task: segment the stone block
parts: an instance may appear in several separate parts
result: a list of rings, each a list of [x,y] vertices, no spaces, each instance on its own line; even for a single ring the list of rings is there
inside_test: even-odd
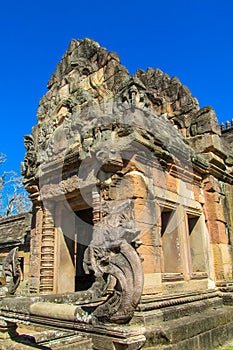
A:
[[[204,179],[203,183],[204,185],[205,191],[210,192],[214,192],[221,193],[221,191],[219,185],[218,180],[211,175],[209,176],[208,177]]]
[[[153,179],[154,185],[160,187],[158,188],[162,188],[166,189],[167,187],[167,183],[165,174],[161,170],[157,168],[153,168]]]
[[[226,228],[225,223],[224,223],[220,221],[209,221],[211,220],[207,221],[207,225],[210,236],[210,242],[219,244],[220,243],[228,244],[228,237],[226,233]]]
[[[120,200],[130,198],[147,198],[148,194],[148,190],[143,178],[140,174],[134,174],[130,173],[126,175],[125,175],[123,179],[121,179],[118,181],[116,186],[111,186],[110,189],[110,195],[111,199]]]
[[[199,349],[204,350],[209,350],[213,349],[212,342],[211,331],[209,331],[207,332],[199,335]]]
[[[134,201],[134,210],[135,220],[141,222],[147,223],[151,223],[151,212],[150,203],[147,202],[146,198],[136,198]]]
[[[195,200],[199,202],[200,200],[200,198],[202,194],[201,195],[201,190],[199,186],[197,185],[193,185],[194,200]]]
[[[173,176],[169,174],[166,174],[166,186],[167,190],[173,192],[177,193],[177,178],[176,178]]]
[[[69,95],[69,85],[67,84],[65,85],[59,89],[59,95],[61,99],[62,99]]]
[[[195,350],[199,349],[198,344],[199,344],[198,337],[192,337],[194,338],[183,340],[185,341],[180,342],[177,344],[173,344],[170,346],[163,349],[165,350]]]
[[[220,136],[220,128],[216,114],[212,107],[205,107],[201,109],[198,112],[196,117],[198,125],[198,131],[201,133],[206,132],[210,132],[215,133]]]
[[[141,255],[144,260],[142,263],[144,273],[152,273],[156,271],[156,261],[160,259],[155,259],[153,252],[153,248],[144,246],[142,245],[138,250],[139,254]]]
[[[213,257],[215,275],[217,282],[218,280],[220,281],[225,279],[228,280],[232,278],[232,271],[231,262],[232,258],[231,257],[231,253],[229,245],[225,244],[211,244],[211,246]]]
[[[188,322],[185,323],[186,335],[187,338],[191,338],[197,335],[198,334],[202,333],[206,331],[206,328],[210,327],[209,320],[210,319],[204,320],[195,316],[195,322],[188,323]]]
[[[224,276],[226,280],[232,280],[232,250],[230,245],[228,244],[220,244],[221,254],[222,252],[222,258],[223,270]]]
[[[228,336],[228,332],[227,327],[226,325],[218,327],[214,329],[213,328],[212,335],[212,345],[214,349],[216,349],[223,344],[225,340],[226,340]]]
[[[226,326],[227,331],[227,335],[225,341],[230,340],[232,340],[233,332],[233,322],[229,322]]]
[[[217,220],[225,222],[226,220],[225,218],[223,205],[221,203],[222,196],[216,193],[217,192],[212,193],[208,192],[205,192],[205,204],[204,208],[207,219],[208,220]]]
[[[210,201],[212,202],[219,203],[222,197],[218,192],[209,192],[204,190],[204,194],[206,201]]]
[[[34,315],[45,317],[51,317],[56,318],[58,319],[71,321],[75,321],[76,317],[77,310],[77,306],[73,305],[68,305],[51,303],[47,302],[39,302],[32,304],[30,307],[30,313]]]
[[[204,135],[199,135],[194,138],[190,140],[190,142],[193,146],[196,149],[201,153],[205,153],[209,152],[218,153],[223,151],[222,149],[222,145],[220,137],[217,135],[206,134]]]
[[[189,200],[194,200],[194,194],[193,185],[185,182],[180,179],[178,179],[177,182],[178,187],[177,191],[180,196],[188,199]]]
[[[179,324],[179,320],[174,320],[174,322],[176,325],[176,327],[173,329],[169,330],[168,335],[169,333],[169,338],[171,343],[176,343],[181,341],[187,338],[187,328],[183,326],[185,325],[183,324],[179,326],[181,327],[177,327],[178,322]]]
[[[161,273],[145,273],[144,276],[144,283],[143,294],[152,294],[157,293],[161,291],[161,284],[162,282],[161,277]]]

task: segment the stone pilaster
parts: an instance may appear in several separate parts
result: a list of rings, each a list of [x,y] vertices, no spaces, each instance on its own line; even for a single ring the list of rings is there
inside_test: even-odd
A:
[[[213,257],[213,262],[216,282],[223,282],[232,279],[232,275],[231,250],[229,239],[227,232],[226,220],[224,212],[224,195],[221,190],[219,184],[218,180],[213,177],[214,176],[210,176],[204,180],[204,190],[205,202],[204,209],[207,227],[209,232],[210,237],[210,241]]]
[[[29,272],[30,270],[29,279],[29,289],[30,293],[38,293],[39,291],[40,279],[40,265],[41,243],[42,226],[43,222],[43,212],[42,205],[37,205],[34,210],[32,222],[31,236],[30,247],[31,245],[30,251],[31,255],[30,253]]]
[[[46,209],[44,209],[43,214],[43,226],[41,236],[41,250],[40,273],[40,293],[50,293],[54,292],[54,277],[55,245],[55,232],[54,221],[50,212]]]

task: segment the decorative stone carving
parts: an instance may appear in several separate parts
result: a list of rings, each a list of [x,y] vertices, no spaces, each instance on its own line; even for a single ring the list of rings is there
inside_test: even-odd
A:
[[[22,174],[26,180],[27,179],[32,177],[35,175],[36,167],[36,154],[34,142],[34,139],[32,135],[25,135],[24,138],[24,143],[26,150],[25,158],[24,159],[24,163],[22,164],[22,168],[21,170]]]
[[[123,202],[118,205],[113,201],[109,204],[105,201],[102,205],[101,219],[95,226],[92,240],[90,246],[86,249],[84,259],[84,268],[87,274],[91,271],[95,273],[96,281],[92,287],[95,291],[98,290],[98,294],[104,296],[109,284],[114,285],[110,294],[106,301],[102,304],[94,311],[93,316],[99,321],[104,322],[125,323],[130,320],[136,307],[140,300],[143,286],[143,272],[140,257],[133,246],[137,246],[136,242],[139,232],[136,228],[133,216],[132,202]],[[112,276],[115,279],[113,284]]]
[[[146,88],[142,82],[138,79],[136,77],[132,77],[120,92],[120,102],[126,109],[130,108],[130,109],[134,110],[136,107],[145,109],[149,107],[150,103],[148,98],[146,94]],[[119,98],[118,96],[117,101]]]
[[[123,166],[123,160],[121,156],[121,146],[109,142],[98,142],[95,149],[95,156],[100,163],[99,170],[97,174],[97,185],[99,189],[99,196],[95,194],[95,222],[92,240],[84,255],[84,269],[86,273],[93,272],[96,278],[96,280],[92,288],[98,295],[104,296],[110,283],[112,288],[111,293],[105,302],[101,305],[97,307],[92,316],[99,322],[127,323],[132,317],[135,309],[140,300],[143,286],[143,273],[141,264],[141,260],[134,247],[138,245],[133,243],[137,241],[140,233],[135,224],[134,215],[134,204],[133,200],[117,200],[110,195],[110,188],[119,186],[118,182],[123,181],[115,173],[121,170]],[[107,130],[109,131],[107,139],[111,139],[112,130]]]
[[[2,267],[2,273],[0,289],[0,296],[4,296],[10,294],[15,294],[20,282],[20,271],[18,255],[18,247],[16,247],[11,250],[6,257],[3,262]]]
[[[127,323],[132,318],[134,311],[138,304],[142,293],[143,283],[143,273],[140,258],[136,251],[130,244],[123,240],[120,245],[116,245],[115,247],[107,248],[95,247],[92,243],[85,252],[85,266],[86,272],[90,270],[94,271],[96,277],[96,281],[92,288],[96,288],[96,283],[102,290],[102,295],[104,295],[113,276],[115,280],[115,285],[113,289],[105,302],[97,307],[91,316],[94,318],[93,322],[96,322],[95,319],[99,322]]]

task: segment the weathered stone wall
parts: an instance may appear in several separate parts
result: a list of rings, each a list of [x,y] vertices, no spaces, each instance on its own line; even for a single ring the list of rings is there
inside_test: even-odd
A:
[[[228,215],[231,211],[228,202],[230,199],[228,195],[224,190],[224,186],[212,176],[210,176],[205,179],[204,183],[205,203],[204,207],[206,220],[208,229],[210,236],[210,241],[212,249],[214,261],[215,275],[215,279],[219,282],[232,279],[232,248],[230,244],[230,239],[228,227],[229,223],[229,219]]]

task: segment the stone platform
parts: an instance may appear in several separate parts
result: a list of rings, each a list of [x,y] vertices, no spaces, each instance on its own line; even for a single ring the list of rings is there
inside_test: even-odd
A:
[[[233,338],[233,308],[228,299],[228,304],[224,305],[223,291],[214,290],[206,292],[191,292],[187,294],[143,296],[131,321],[128,325],[105,324],[93,324],[73,321],[71,309],[77,305],[57,303],[52,304],[51,313],[43,315],[43,310],[47,310],[48,302],[46,298],[41,301],[36,298],[13,298],[2,301],[1,310],[1,333],[2,349],[6,350],[17,349],[56,349],[63,350],[81,349],[79,350],[90,349],[111,350],[128,349],[135,350],[139,349],[194,350],[216,349]],[[53,311],[64,307],[64,315],[59,318]],[[38,307],[42,308],[40,312],[36,311]],[[228,296],[231,291],[227,290]]]
[[[145,335],[146,337],[146,342],[143,349],[189,350],[209,350],[217,348],[233,338],[233,309],[232,305],[224,305],[223,301],[222,294],[216,291],[210,291],[208,292],[195,292],[188,295],[161,296],[155,299],[147,297],[143,298],[135,314],[133,321],[144,324],[146,329]]]

